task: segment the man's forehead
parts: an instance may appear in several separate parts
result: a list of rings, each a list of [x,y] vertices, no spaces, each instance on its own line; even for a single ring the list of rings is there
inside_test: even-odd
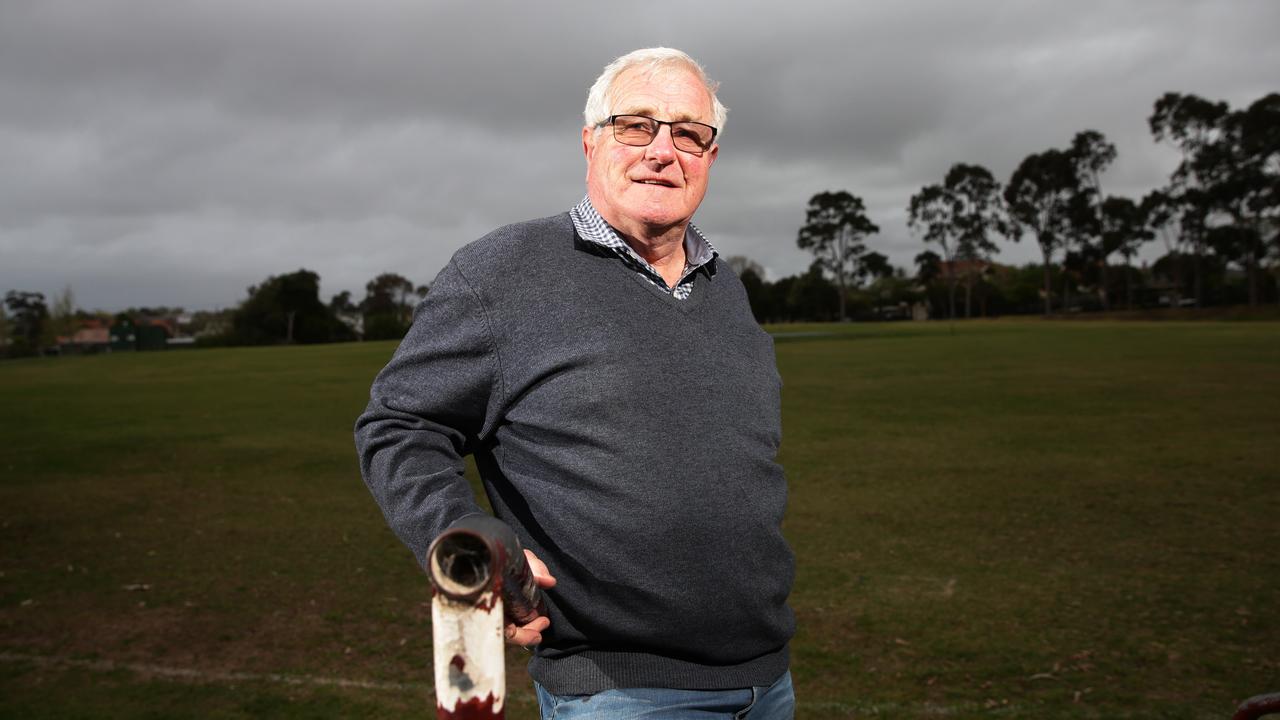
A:
[[[700,120],[711,111],[711,97],[705,86],[691,70],[679,67],[652,70],[633,68],[623,72],[615,82],[610,114],[635,114],[655,116],[662,111],[671,115],[664,120]]]
[[[700,121],[702,113],[698,113],[685,110],[670,112],[661,111],[652,105],[643,102],[627,103],[615,105],[613,109],[613,115],[643,115],[669,121]],[[666,115],[660,118],[659,115]]]

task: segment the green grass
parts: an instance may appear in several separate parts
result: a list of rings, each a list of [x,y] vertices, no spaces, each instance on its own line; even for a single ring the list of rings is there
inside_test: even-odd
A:
[[[797,553],[795,675],[802,718],[863,717],[1226,718],[1241,698],[1280,688],[1280,454],[1280,323],[961,322],[954,324],[787,326],[776,344],[784,385],[784,448],[791,493],[785,530]],[[429,597],[424,578],[389,532],[359,479],[349,430],[392,343],[216,350],[6,362],[0,370],[0,717],[401,717],[429,715]],[[510,655],[511,718],[535,716],[519,654]],[[371,689],[283,683],[258,676],[280,674],[384,683]],[[203,676],[173,677],[147,667],[198,670]]]

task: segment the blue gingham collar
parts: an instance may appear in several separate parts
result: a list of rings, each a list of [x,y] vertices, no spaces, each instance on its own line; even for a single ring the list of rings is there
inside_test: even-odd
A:
[[[639,264],[655,276],[660,277],[659,273],[624,241],[614,228],[607,223],[590,202],[589,196],[584,196],[582,200],[570,210],[570,214],[576,230],[583,239],[611,249]],[[718,253],[704,235],[693,223],[689,223],[686,229],[684,241],[686,276],[704,265],[708,265],[708,271],[714,275],[714,260]]]

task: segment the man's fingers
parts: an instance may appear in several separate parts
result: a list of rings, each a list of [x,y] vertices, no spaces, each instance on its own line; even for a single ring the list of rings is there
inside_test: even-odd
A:
[[[505,639],[509,643],[529,648],[542,642],[542,632],[550,626],[550,620],[545,616],[539,616],[521,627],[510,623],[505,628]],[[531,551],[526,549],[524,552],[535,581],[539,587],[548,588],[556,585],[556,580],[550,573],[546,565]]]
[[[532,551],[525,549],[524,551],[536,583],[541,587],[551,587],[556,584],[556,580],[550,573],[547,567]]]
[[[548,617],[540,616],[523,626],[517,626],[509,623],[505,628],[504,636],[508,643],[524,646],[530,646],[540,644],[542,640],[541,632],[549,627],[550,622]]]

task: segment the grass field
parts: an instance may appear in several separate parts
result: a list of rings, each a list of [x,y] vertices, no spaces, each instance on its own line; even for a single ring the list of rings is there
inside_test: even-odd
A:
[[[1280,687],[1280,323],[1119,323],[967,322],[968,323],[781,327],[776,350],[784,379],[784,461],[792,488],[785,530],[798,555],[794,667],[801,717],[1229,718],[1237,700]],[[0,718],[279,717],[430,717],[428,595],[425,579],[389,532],[359,479],[349,430],[392,343],[216,350],[6,362],[0,369]],[[510,655],[511,718],[536,716],[519,653]]]

